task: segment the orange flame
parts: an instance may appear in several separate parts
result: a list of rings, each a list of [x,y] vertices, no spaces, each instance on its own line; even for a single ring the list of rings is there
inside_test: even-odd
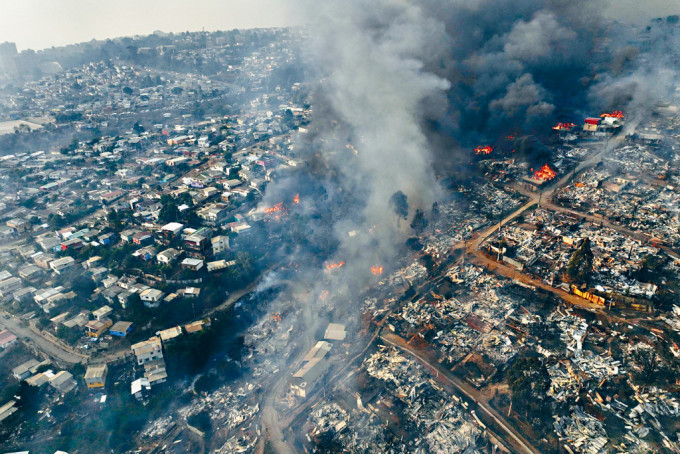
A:
[[[538,180],[549,181],[555,178],[557,174],[548,164],[544,164],[540,169],[534,172],[534,178]]]
[[[606,117],[613,118],[622,119],[625,117],[622,111],[614,111],[610,113],[603,113],[601,114],[601,118],[608,118]]]
[[[576,124],[572,123],[559,123],[551,128],[554,130],[560,131],[563,130],[570,130],[576,126]]]
[[[293,204],[299,204],[300,202],[300,198],[299,194],[296,194],[293,199]]]
[[[475,148],[475,155],[479,155],[481,154],[486,155],[490,154],[493,150],[493,148],[492,147],[487,145],[488,146],[479,146]]]
[[[271,317],[271,320],[277,322],[281,322],[282,320],[282,316],[278,313],[273,313]]]
[[[371,269],[372,274],[375,275],[381,275],[383,272],[383,266],[372,266]]]
[[[341,262],[326,264],[326,269],[329,270],[337,269],[342,267],[346,263],[343,261],[339,261]]]
[[[279,202],[273,206],[264,210],[265,214],[271,214],[280,213],[284,211],[283,202]]]
[[[329,291],[327,290],[323,290],[320,295],[320,299],[324,302],[329,295]]]

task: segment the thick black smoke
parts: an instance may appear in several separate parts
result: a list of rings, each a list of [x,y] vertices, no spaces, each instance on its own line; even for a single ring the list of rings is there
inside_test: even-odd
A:
[[[301,0],[299,10],[305,14],[313,36],[308,45],[318,79],[311,130],[296,147],[305,150],[309,166],[268,186],[262,208],[301,194],[303,199],[291,216],[298,216],[299,240],[282,251],[297,265],[295,277],[287,280],[300,289],[294,298],[278,302],[298,315],[287,323],[295,326],[296,337],[310,344],[327,321],[341,321],[356,325],[361,296],[373,277],[370,270],[373,265],[383,265],[386,273],[402,265],[404,240],[410,234],[409,221],[417,209],[428,213],[441,194],[438,178],[457,160],[469,161],[473,146],[494,143],[511,134],[518,152],[524,151],[529,160],[549,161],[551,148],[545,145],[555,121],[580,122],[586,115],[598,115],[604,110],[623,110],[629,118],[639,118],[674,91],[678,27],[667,22],[656,24],[664,30],[641,37],[635,30],[614,24],[599,15],[597,2],[581,0],[447,0],[329,0],[321,2]],[[274,368],[285,371],[292,358],[282,355]],[[328,263],[344,263],[343,268],[329,272],[324,265]],[[659,40],[663,41],[664,58],[655,58]],[[266,282],[276,285],[275,273]]]
[[[308,43],[314,66],[310,72],[319,75],[311,132],[300,146],[308,152],[310,167],[303,180],[294,175],[269,187],[263,204],[270,206],[296,192],[307,194],[301,207],[310,220],[308,238],[296,244],[296,255],[346,262],[342,284],[359,283],[372,264],[392,262],[399,255],[404,236],[409,234],[408,222],[401,222],[390,200],[397,191],[405,194],[412,216],[417,208],[427,212],[440,195],[437,175],[458,159],[468,161],[472,146],[496,142],[509,135],[516,137],[514,147],[530,161],[548,162],[551,149],[544,143],[556,121],[580,122],[583,117],[612,109],[623,110],[629,118],[639,118],[673,92],[678,51],[678,25],[664,21],[640,34],[638,30],[611,22],[600,15],[601,4],[585,0],[375,0],[370,2],[355,0],[315,2],[302,0],[299,9],[311,25],[313,39]],[[318,262],[298,279],[329,287]]]

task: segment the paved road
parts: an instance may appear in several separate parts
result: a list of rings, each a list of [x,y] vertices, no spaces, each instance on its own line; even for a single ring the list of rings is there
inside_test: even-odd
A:
[[[473,251],[478,249],[479,245],[485,241],[490,236],[502,225],[504,225],[518,217],[520,215],[540,202],[541,206],[545,205],[543,201],[549,201],[555,192],[566,185],[573,179],[575,175],[585,169],[595,165],[601,161],[604,154],[619,146],[623,141],[624,137],[616,137],[606,142],[602,150],[589,157],[583,161],[571,172],[563,176],[547,190],[540,193],[532,193],[528,194],[531,200],[526,203],[518,209],[507,216],[500,222],[491,226],[474,239],[468,246],[468,251]]]
[[[71,364],[80,363],[87,359],[87,355],[77,354],[68,351],[31,330],[30,328],[22,326],[20,321],[15,317],[10,316],[7,320],[0,313],[0,326],[7,329],[26,342],[54,359],[60,360]]]
[[[541,206],[555,211],[570,212],[581,217],[594,218],[588,215],[554,205],[550,200],[554,193],[566,185],[580,172],[602,161],[604,154],[619,146],[623,141],[624,137],[614,137],[606,142],[601,150],[580,163],[573,171],[563,176],[547,190],[541,194],[535,193],[529,194],[530,200],[519,208],[507,216],[500,222],[488,228],[471,241],[465,244],[465,254],[471,257],[472,262],[485,267],[489,270],[514,280],[543,289],[552,293],[569,303],[591,309],[601,309],[601,306],[595,305],[584,299],[575,296],[561,289],[555,288],[541,280],[532,278],[517,271],[512,267],[486,257],[479,249],[481,244],[499,229],[501,225],[507,224],[540,202]],[[626,233],[634,233],[617,226],[616,230]]]
[[[504,441],[514,448],[518,452],[532,454],[540,454],[540,451],[532,445],[494,409],[488,404],[484,395],[477,390],[463,382],[456,377],[451,375],[449,371],[444,368],[437,362],[433,364],[418,353],[401,338],[395,335],[385,333],[381,335],[381,339],[387,343],[404,351],[415,358],[420,363],[427,366],[432,370],[437,371],[437,377],[445,381],[454,387],[462,394],[470,400],[474,402],[478,409],[494,422],[496,427],[502,429]]]

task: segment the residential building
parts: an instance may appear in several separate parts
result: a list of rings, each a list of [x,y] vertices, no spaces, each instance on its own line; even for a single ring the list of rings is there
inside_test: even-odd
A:
[[[135,325],[131,322],[123,321],[118,321],[111,327],[109,331],[111,335],[121,337],[125,337],[131,332]]]
[[[90,321],[85,325],[86,331],[87,336],[93,338],[99,338],[108,328],[112,326],[113,322],[110,320],[104,319],[106,320],[94,320]]]
[[[180,223],[176,222],[171,222],[161,227],[161,232],[166,236],[175,236],[179,235],[182,231],[184,227],[184,225]]]
[[[16,342],[17,338],[14,334],[6,330],[2,330],[4,331],[0,331],[0,348],[4,349]]]
[[[16,406],[15,407],[16,402],[15,400],[11,400],[6,403],[0,406],[0,422],[4,421],[6,419],[18,410]]]
[[[35,359],[31,359],[12,369],[12,375],[18,380],[24,380],[32,375],[35,371],[42,363]]]
[[[145,394],[149,392],[151,388],[149,381],[146,377],[142,377],[131,382],[131,395],[135,397],[138,400],[142,400],[145,396]]]
[[[189,258],[185,258],[181,263],[181,265],[185,268],[190,269],[194,271],[198,271],[199,270],[203,267],[204,261],[199,259]]]
[[[56,374],[50,378],[49,384],[61,393],[65,394],[69,392],[77,387],[77,383],[69,372],[65,371],[61,371]]]
[[[308,353],[303,359],[302,367],[293,375],[291,386],[293,394],[302,398],[306,398],[308,394],[313,388],[316,381],[328,367],[326,356],[333,346],[327,341],[319,341]]]
[[[215,225],[220,223],[225,220],[229,213],[228,205],[221,203],[214,203],[206,206],[198,210],[197,211],[197,215],[207,223],[211,225]]]
[[[228,250],[229,248],[229,237],[224,235],[219,235],[212,238],[211,241],[212,251],[213,255],[217,255]]]
[[[52,261],[49,265],[52,270],[58,274],[60,274],[65,271],[71,268],[75,265],[75,259],[67,256],[56,260]]]
[[[172,264],[175,260],[181,256],[182,253],[183,252],[173,248],[169,248],[157,254],[156,258],[159,263],[166,265]]]
[[[108,317],[113,311],[113,310],[110,306],[106,305],[92,312],[92,315],[98,320],[102,320]]]
[[[99,365],[94,365],[88,366],[85,374],[84,379],[88,388],[101,388],[105,386],[108,369],[106,364]]]
[[[163,360],[163,355],[161,343],[161,338],[154,336],[145,341],[134,344],[131,348],[135,355],[139,365],[153,361]]]
[[[144,302],[145,306],[152,308],[153,307],[158,307],[159,303],[163,298],[165,294],[161,291],[157,289],[149,288],[144,290],[140,293],[140,299]]]
[[[174,326],[176,327],[169,328],[158,332],[157,334],[163,342],[167,342],[183,334],[181,326]]]

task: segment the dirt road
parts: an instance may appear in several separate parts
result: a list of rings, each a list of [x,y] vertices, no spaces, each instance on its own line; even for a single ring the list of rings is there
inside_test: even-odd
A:
[[[62,361],[71,364],[84,362],[89,356],[80,354],[70,352],[36,333],[29,328],[21,325],[21,321],[15,317],[4,318],[4,316],[0,316],[0,327],[7,329],[25,342],[32,346],[37,350],[41,351],[54,359]]]
[[[455,388],[475,405],[480,412],[494,423],[494,428],[499,429],[502,433],[497,434],[510,446],[518,453],[540,454],[540,451],[536,448],[505,420],[505,418],[489,405],[484,395],[477,390],[451,374],[448,370],[444,368],[437,362],[426,359],[422,353],[417,351],[410,346],[401,338],[395,335],[388,333],[383,333],[380,338],[388,344],[400,349],[416,359],[420,363],[430,369],[437,372],[437,377]]]

